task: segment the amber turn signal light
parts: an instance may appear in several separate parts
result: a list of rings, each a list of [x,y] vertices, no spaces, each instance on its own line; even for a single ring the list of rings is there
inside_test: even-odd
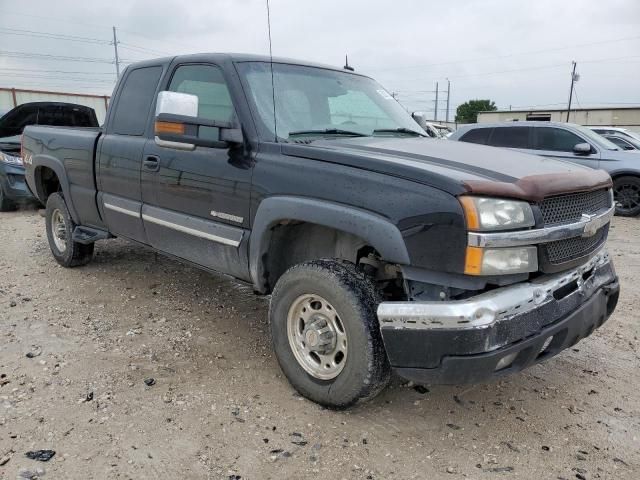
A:
[[[467,225],[468,230],[480,230],[480,223],[477,209],[472,197],[467,196],[460,196],[459,200],[463,208]]]
[[[173,122],[159,121],[155,121],[155,131],[156,135],[164,133],[165,134],[176,134],[183,135],[185,132],[185,125],[181,123]]]
[[[482,248],[476,247],[467,246],[466,250],[465,261],[465,266],[464,273],[470,275],[480,275],[482,270],[482,262],[484,250]]]

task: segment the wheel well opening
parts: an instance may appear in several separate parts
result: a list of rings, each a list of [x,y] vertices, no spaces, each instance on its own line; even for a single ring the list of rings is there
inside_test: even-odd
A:
[[[399,269],[394,265],[385,263],[377,251],[363,239],[355,235],[329,227],[312,223],[296,221],[282,221],[272,228],[269,246],[263,259],[264,269],[267,291],[271,291],[282,274],[291,267],[302,262],[326,258],[335,258],[345,260],[355,264],[378,281],[381,289],[393,292],[393,296],[398,295],[398,287],[402,287],[402,281]]]
[[[37,194],[40,200],[45,204],[49,196],[53,193],[61,191],[61,184],[57,175],[53,169],[46,167],[39,167],[35,173],[35,179]]]

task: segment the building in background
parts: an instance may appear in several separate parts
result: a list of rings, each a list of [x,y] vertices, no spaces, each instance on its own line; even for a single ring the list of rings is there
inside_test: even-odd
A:
[[[624,127],[640,133],[640,105],[636,106],[583,108],[572,108],[569,118],[569,122],[587,126],[611,126]],[[506,121],[546,121],[565,122],[567,118],[567,113],[566,109],[530,110],[502,110],[487,112],[479,112],[478,117],[478,123],[488,123]]]
[[[4,112],[24,103],[49,101],[56,102],[67,102],[90,107],[94,109],[99,123],[103,125],[110,96],[104,96],[79,93],[53,92],[49,91],[29,90],[0,87],[0,112]]]

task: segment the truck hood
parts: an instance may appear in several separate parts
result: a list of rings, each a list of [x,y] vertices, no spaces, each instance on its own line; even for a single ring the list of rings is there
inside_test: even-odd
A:
[[[282,144],[282,154],[340,164],[404,178],[438,188],[454,194],[471,193],[502,196],[537,201],[549,195],[579,191],[587,191],[610,186],[611,182],[609,175],[603,171],[593,170],[576,164],[517,152],[510,150],[452,141],[421,138],[383,137],[351,137],[339,139],[320,140],[307,144]]]

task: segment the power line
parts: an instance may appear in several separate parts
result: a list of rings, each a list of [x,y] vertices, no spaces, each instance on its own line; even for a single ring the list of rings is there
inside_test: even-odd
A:
[[[95,27],[108,29],[112,28],[104,25],[97,24],[93,24],[84,22],[79,23],[77,19],[73,19],[68,17],[45,16],[29,14],[17,12],[10,10],[0,10],[0,13],[4,15],[12,15],[19,16],[42,19],[49,21],[53,19],[73,25],[77,28],[79,26],[88,28],[91,27]]]
[[[564,63],[552,64],[529,67],[514,69],[485,72],[481,72],[470,74],[450,76],[447,78],[452,79],[456,79],[480,76],[488,76],[501,74],[525,72],[529,71],[558,68],[567,66],[567,62]],[[614,60],[620,60],[640,57],[640,55],[630,55],[632,56],[617,57],[614,59],[608,58],[585,60],[580,60],[580,63],[597,63],[608,62]],[[422,80],[418,78],[408,79],[410,78],[404,78],[404,80]]]
[[[27,86],[41,88],[45,89],[56,88],[90,89],[94,91],[109,92],[112,89],[105,90],[103,87],[91,85],[78,85],[58,84],[54,84],[38,82],[21,82],[19,86]],[[9,85],[5,83],[5,86],[0,85],[0,88],[14,88],[16,85]]]
[[[100,63],[113,64],[113,60],[91,57],[83,57],[67,56],[44,54],[25,52],[0,51],[0,56],[16,58],[37,58],[45,60],[72,61],[76,61],[92,63]]]
[[[38,78],[56,80],[60,80],[79,81],[83,82],[106,83],[113,84],[115,80],[100,79],[84,78],[64,76],[39,75],[27,74],[4,73],[0,72],[0,77],[6,77],[15,78],[17,77]]]
[[[75,74],[100,75],[106,75],[113,76],[113,72],[98,72],[76,71],[56,70],[38,69],[18,68],[4,67],[0,67],[0,71],[16,72],[16,75],[20,75],[20,72],[50,73]]]
[[[632,36],[623,38],[599,41],[600,42],[593,42],[568,46],[537,50],[520,52],[515,53],[470,59],[458,60],[435,63],[427,64],[390,67],[361,67],[364,69],[375,71],[380,71],[404,69],[423,68],[429,67],[481,61],[496,59],[507,58],[524,55],[531,55],[565,50],[573,48],[578,48],[597,45],[621,42],[624,41],[640,39],[640,36]]]
[[[11,35],[16,35],[50,39],[69,41],[93,44],[97,44],[108,45],[110,41],[93,38],[76,36],[46,32],[42,32],[27,30],[23,30],[0,27],[0,34]]]
[[[173,55],[170,53],[165,51],[150,49],[145,47],[141,47],[136,45],[131,44],[127,42],[119,42],[123,49],[124,48],[133,51],[139,50],[140,51],[154,54],[159,55]]]

